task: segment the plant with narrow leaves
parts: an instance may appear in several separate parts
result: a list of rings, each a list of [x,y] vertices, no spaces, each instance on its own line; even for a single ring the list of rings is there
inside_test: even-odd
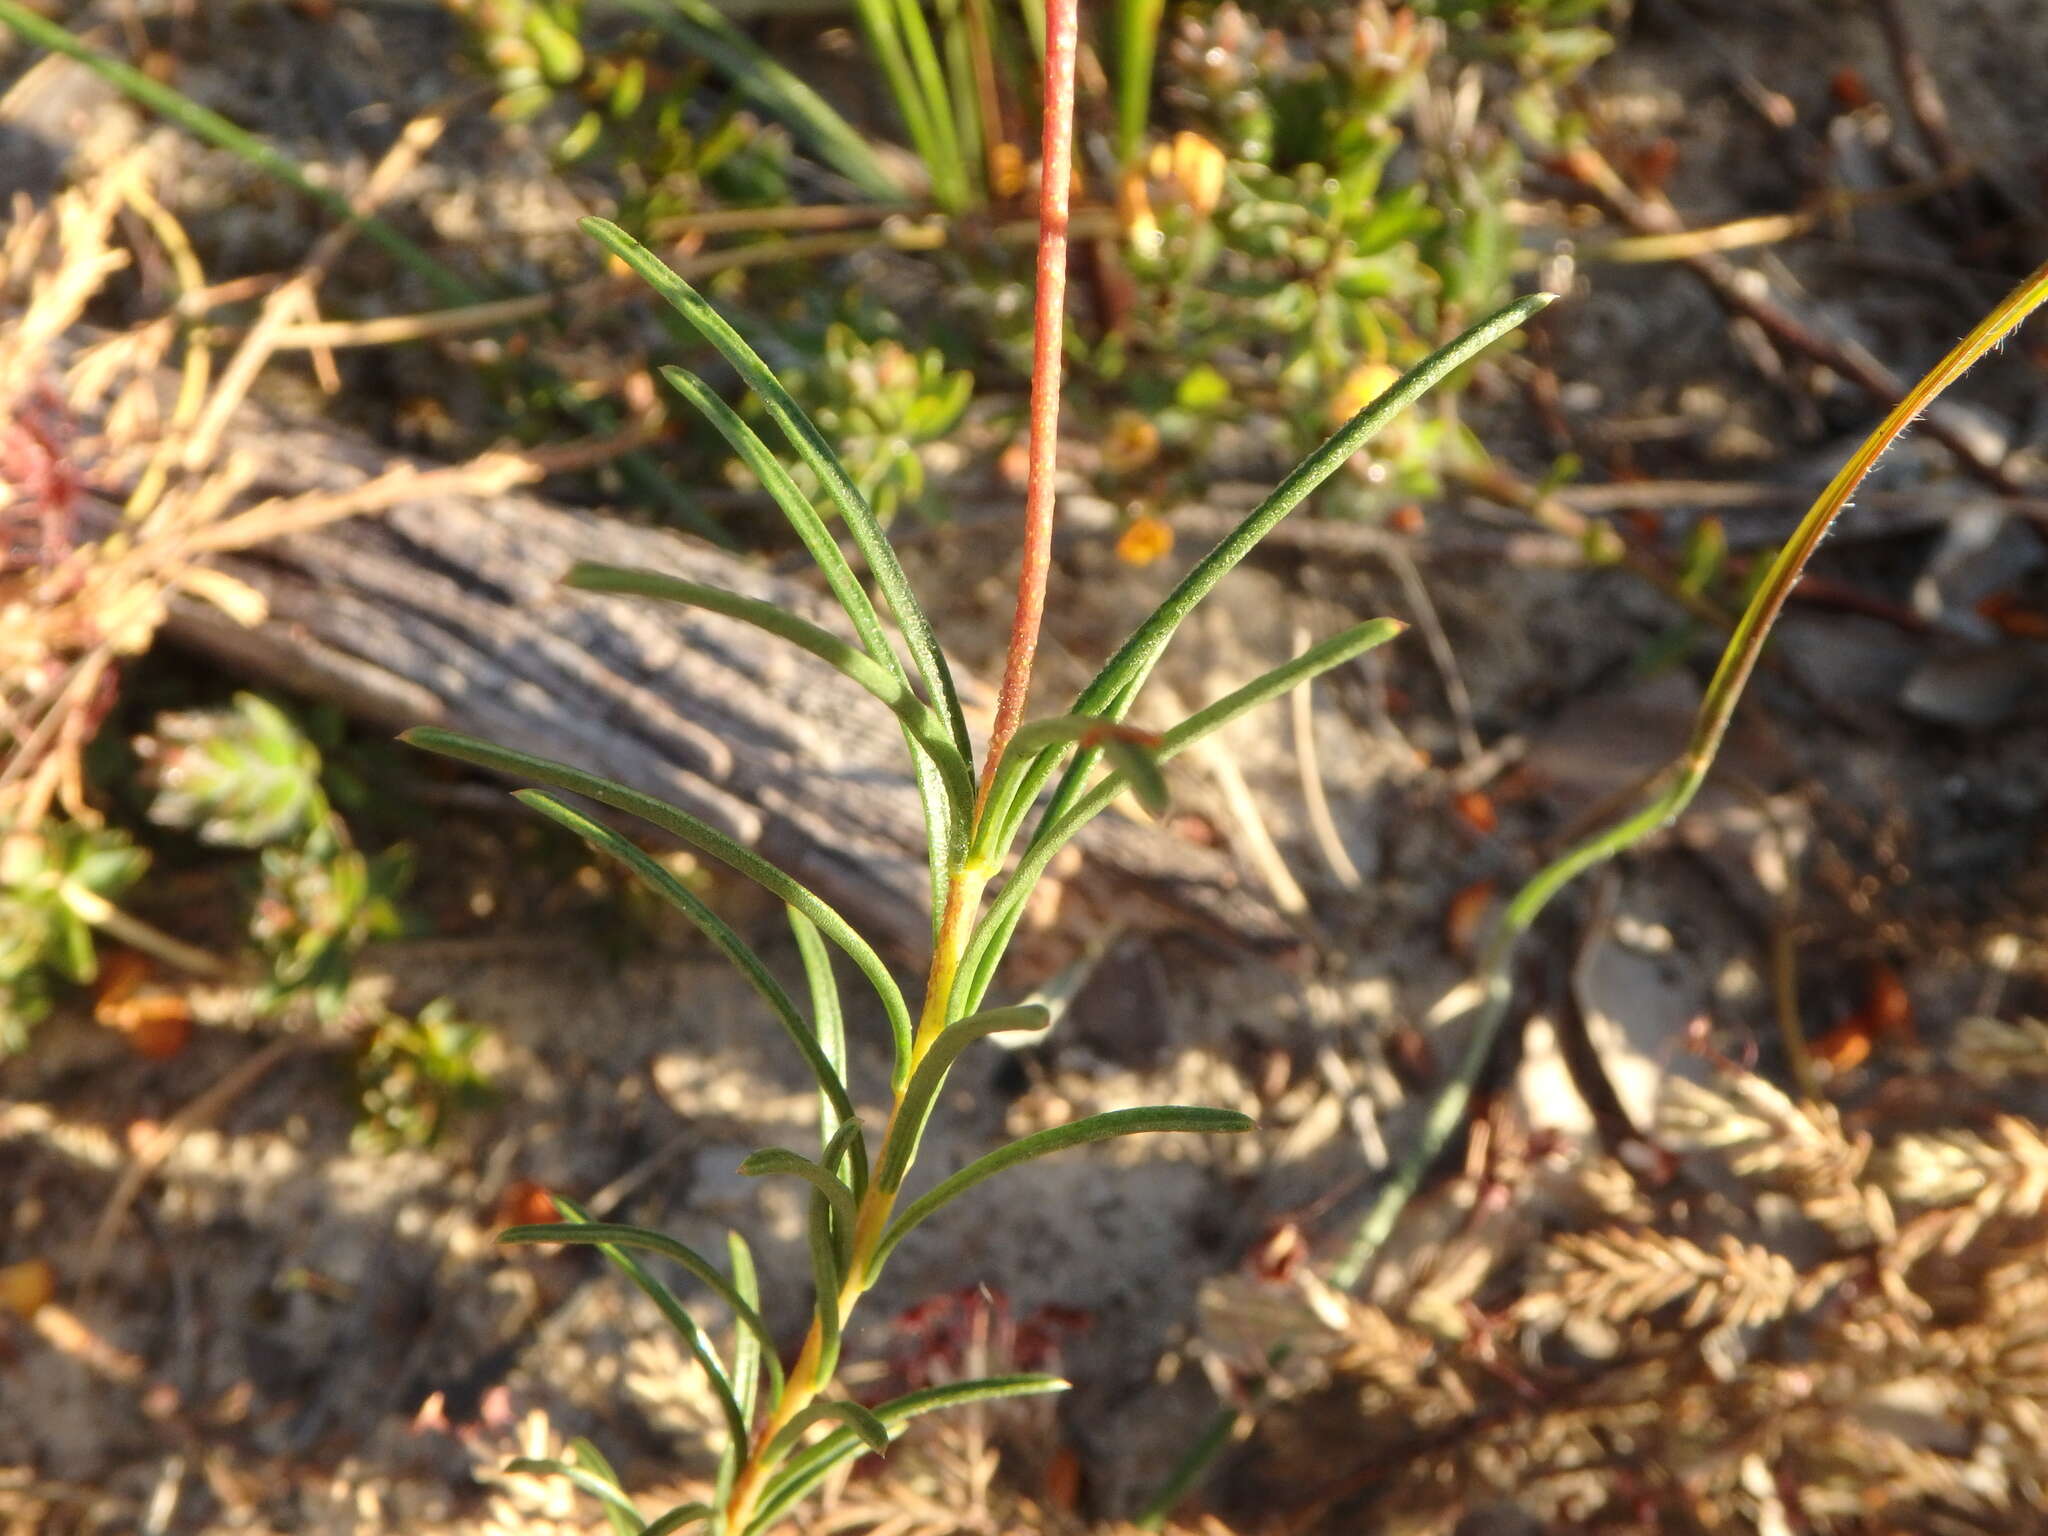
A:
[[[743,1239],[731,1235],[729,1270],[663,1234],[591,1219],[562,1199],[563,1222],[508,1230],[503,1241],[594,1244],[652,1299],[705,1370],[728,1431],[712,1500],[643,1520],[600,1455],[586,1447],[555,1469],[603,1501],[620,1531],[669,1532],[704,1524],[719,1536],[767,1532],[844,1460],[885,1448],[909,1417],[956,1402],[1061,1389],[1051,1377],[1016,1376],[938,1386],[869,1410],[831,1392],[847,1321],[900,1242],[927,1219],[990,1177],[1030,1160],[1090,1142],[1142,1133],[1248,1131],[1252,1122],[1230,1111],[1172,1106],[1116,1110],[1022,1137],[911,1197],[910,1178],[926,1124],[961,1053],[992,1033],[1046,1029],[1050,1015],[1035,1003],[989,1008],[986,999],[1030,893],[1060,850],[1127,788],[1159,804],[1162,764],[1253,708],[1393,637],[1402,626],[1382,619],[1350,627],[1153,737],[1124,724],[1140,690],[1182,621],[1259,541],[1404,407],[1548,302],[1541,296],[1512,304],[1421,363],[1353,417],[1193,569],[1059,717],[1022,720],[1048,574],[1064,290],[1076,20],[1072,2],[1048,7],[1045,146],[1024,563],[1009,656],[989,745],[977,764],[948,664],[873,509],[814,424],[756,353],[695,290],[612,223],[586,219],[584,229],[653,287],[734,369],[831,503],[894,622],[894,632],[788,464],[698,376],[670,367],[663,377],[711,421],[765,487],[819,565],[852,638],[743,595],[646,571],[579,565],[568,580],[584,590],[635,594],[704,609],[770,633],[827,662],[897,717],[929,826],[932,957],[915,1010],[868,940],[805,885],[700,819],[637,790],[568,765],[435,728],[410,732],[413,744],[546,786],[518,798],[622,865],[691,920],[746,976],[819,1086],[821,1150],[764,1149],[742,1164],[748,1174],[797,1178],[809,1185],[813,1318],[798,1355],[785,1367],[764,1324],[754,1261]],[[579,796],[649,824],[758,884],[786,905],[808,979],[809,1009],[800,1005],[740,935],[652,856],[556,792]],[[887,1117],[877,1137],[856,1116],[834,950],[875,994],[888,1023],[893,1056]],[[729,1360],[640,1255],[676,1263],[720,1298],[737,1323]]]

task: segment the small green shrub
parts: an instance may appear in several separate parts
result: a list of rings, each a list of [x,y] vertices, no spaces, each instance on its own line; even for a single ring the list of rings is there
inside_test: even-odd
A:
[[[306,996],[323,1018],[336,1018],[344,1008],[353,959],[368,942],[404,931],[397,903],[410,878],[410,854],[400,846],[371,857],[356,848],[324,785],[321,751],[278,706],[254,694],[240,693],[228,709],[164,713],[137,746],[155,794],[148,815],[157,824],[190,832],[207,844],[258,851],[258,887],[252,903],[248,932],[268,967],[258,1006],[273,1010],[295,997]]]
[[[373,1150],[433,1147],[456,1114],[483,1105],[491,1095],[491,1079],[476,1058],[489,1033],[484,1026],[462,1020],[445,997],[427,1004],[414,1019],[390,1014],[373,1029],[358,1059],[355,1078],[361,1117],[354,1132],[357,1145]]]
[[[727,1431],[714,1498],[643,1521],[594,1447],[578,1445],[573,1463],[546,1464],[603,1500],[620,1531],[671,1532],[702,1523],[722,1536],[768,1531],[840,1462],[885,1447],[908,1418],[956,1402],[1061,1389],[1054,1379],[1021,1374],[918,1391],[872,1410],[831,1394],[846,1322],[900,1241],[928,1217],[988,1178],[1027,1160],[1108,1137],[1173,1131],[1244,1132],[1251,1122],[1226,1111],[1171,1106],[1113,1111],[1032,1135],[992,1152],[912,1199],[906,1197],[923,1130],[956,1060],[989,1033],[1047,1028],[1048,1012],[1034,1003],[990,1008],[986,1001],[1029,893],[1060,849],[1128,787],[1156,807],[1166,790],[1158,765],[1252,708],[1394,636],[1402,626],[1384,619],[1353,626],[1150,739],[1122,722],[1177,626],[1268,531],[1425,390],[1539,309],[1543,298],[1514,303],[1427,359],[1364,407],[1192,571],[1062,714],[1002,733],[978,771],[949,668],[867,497],[783,384],[702,297],[613,224],[587,219],[585,230],[642,276],[733,367],[832,505],[894,620],[903,651],[790,465],[697,376],[669,367],[663,377],[711,421],[768,491],[821,568],[854,639],[739,594],[642,570],[579,565],[568,580],[586,590],[636,594],[704,609],[773,634],[833,666],[897,717],[916,776],[929,830],[933,951],[922,1002],[914,1011],[887,967],[851,923],[791,876],[687,813],[628,787],[563,764],[434,728],[409,733],[415,745],[582,797],[652,825],[758,884],[787,905],[809,982],[809,1008],[800,1006],[742,937],[653,857],[555,792],[523,790],[518,798],[619,862],[692,921],[743,972],[819,1085],[820,1150],[766,1149],[745,1160],[741,1171],[809,1184],[813,1319],[800,1354],[786,1369],[762,1320],[754,1260],[739,1234],[729,1235],[729,1268],[655,1231],[589,1220],[571,1200],[558,1199],[563,1222],[512,1229],[502,1241],[594,1244],[654,1301],[706,1371]],[[888,1021],[893,1052],[887,1121],[873,1138],[854,1108],[834,951],[874,993]],[[681,1300],[641,1262],[641,1253],[671,1260],[709,1289],[737,1319],[732,1353],[723,1357]],[[1005,684],[1019,707],[1028,679],[1034,615]]]
[[[944,354],[934,347],[917,352],[890,334],[869,336],[842,320],[826,325],[812,358],[788,372],[785,383],[836,449],[850,479],[878,517],[886,523],[906,509],[930,518],[937,513],[928,500],[923,450],[957,427],[973,395],[972,374],[947,368]],[[814,471],[801,462],[789,466],[793,479],[823,518],[836,515],[834,504]],[[743,463],[734,465],[739,476],[754,479]]]

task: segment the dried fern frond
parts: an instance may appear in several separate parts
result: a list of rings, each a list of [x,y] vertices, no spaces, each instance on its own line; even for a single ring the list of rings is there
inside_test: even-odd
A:
[[[2048,1075],[2048,1020],[2024,1019],[2009,1022],[1987,1017],[1972,1017],[1958,1024],[1949,1048],[1948,1060],[1957,1070],[1981,1085],[1992,1086],[2012,1079]]]
[[[1796,1100],[1758,1074],[1731,1069],[1721,1072],[1714,1088],[1674,1075],[1668,1077],[1659,1110],[1659,1135],[1672,1149],[1719,1153],[1735,1176],[1792,1197],[1808,1217],[1846,1243],[1890,1242],[1897,1227],[1884,1190],[1864,1179],[1873,1150],[1870,1136],[1845,1132],[1839,1111],[1831,1104]]]
[[[1972,1243],[1987,1223],[1999,1219],[2027,1220],[2039,1216],[2048,1204],[2048,1140],[2040,1129],[2015,1116],[2000,1115],[1988,1136],[1965,1130],[1907,1134],[1887,1146],[1876,1171],[1884,1186],[1901,1202],[1948,1210],[1951,1214],[1941,1224],[1940,1250],[1953,1255]]]
[[[1783,1255],[1724,1233],[1711,1250],[1680,1236],[1651,1229],[1615,1227],[1593,1233],[1562,1233],[1551,1242],[1540,1277],[1516,1306],[1519,1318],[1543,1327],[1576,1313],[1591,1313],[1613,1324],[1652,1315],[1682,1305],[1680,1323],[1688,1329],[1705,1325],[1744,1327],[1776,1321],[1794,1306],[1802,1293],[1800,1272]]]

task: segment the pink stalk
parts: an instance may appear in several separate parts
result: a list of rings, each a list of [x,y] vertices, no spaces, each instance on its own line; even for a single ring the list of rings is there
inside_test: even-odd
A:
[[[1024,545],[1017,603],[995,720],[984,765],[977,808],[979,815],[1008,744],[1022,720],[1039,639],[1050,562],[1055,505],[1054,482],[1062,366],[1078,16],[1078,0],[1045,0],[1046,20],[1039,224]]]

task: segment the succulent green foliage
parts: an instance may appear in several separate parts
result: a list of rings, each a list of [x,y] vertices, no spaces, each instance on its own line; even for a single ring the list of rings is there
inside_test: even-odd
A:
[[[460,1019],[448,999],[437,999],[421,1009],[415,1019],[390,1014],[373,1029],[357,1062],[356,1075],[361,1115],[354,1135],[358,1144],[378,1150],[431,1147],[438,1141],[455,1115],[488,1102],[492,1081],[477,1059],[488,1034],[486,1027]]]
[[[1596,56],[1607,35],[1594,22],[1607,7],[1582,1],[1394,6],[1362,3],[1290,14],[1290,36],[1268,27],[1257,9],[1229,3],[1184,12],[1164,53],[1163,96],[1187,131],[1128,172],[1120,204],[1137,292],[1129,321],[1086,359],[1096,375],[1153,402],[1166,468],[1188,479],[1200,474],[1200,450],[1220,420],[1279,417],[1298,452],[1307,449],[1408,366],[1509,296],[1517,241],[1506,213],[1524,163],[1508,123],[1560,122],[1555,88]],[[1454,416],[1455,380],[1428,413],[1393,424],[1355,464],[1333,506],[1365,514],[1439,492],[1445,471],[1484,457]],[[1426,80],[1448,100],[1458,71],[1478,60],[1491,66],[1470,77],[1471,102],[1441,111],[1428,134],[1414,120]],[[1201,376],[1200,392],[1172,386]]]
[[[258,848],[327,831],[333,814],[321,783],[322,759],[317,748],[276,704],[247,692],[237,694],[229,710],[164,713],[157,718],[153,735],[137,742],[156,792],[148,814],[156,823],[194,832],[202,841],[231,847]]]
[[[98,964],[90,912],[129,889],[147,868],[148,855],[117,830],[63,822],[0,837],[0,1058],[25,1047],[29,1030],[49,1012],[57,984],[88,985],[98,976]]]
[[[355,846],[324,785],[325,764],[317,746],[281,707],[256,695],[241,692],[227,709],[165,713],[135,745],[155,794],[148,815],[158,824],[192,832],[206,843],[259,850],[259,887],[252,904],[249,933],[270,967],[260,1000],[268,1008],[305,995],[324,1018],[342,1010],[354,958],[368,942],[403,932],[398,901],[410,879],[410,855],[401,847],[371,857]]]
[[[840,1461],[880,1448],[915,1413],[980,1398],[1057,1390],[1064,1384],[1041,1376],[963,1383],[864,1410],[830,1395],[846,1320],[893,1250],[929,1217],[989,1178],[1030,1160],[1106,1139],[1160,1133],[1244,1133],[1252,1122],[1230,1110],[1167,1106],[1115,1110],[1001,1146],[901,1205],[924,1129],[951,1071],[967,1050],[990,1034],[1047,1027],[1047,1010],[1033,1005],[978,1011],[1026,898],[1058,849],[1127,789],[1163,803],[1158,763],[1251,708],[1397,634],[1402,626],[1382,619],[1345,631],[1152,738],[1120,724],[1178,624],[1263,535],[1429,386],[1542,307],[1540,298],[1510,306],[1429,357],[1353,417],[1169,595],[1065,716],[1024,724],[982,795],[949,669],[863,485],[790,391],[702,297],[616,226],[590,219],[585,229],[638,272],[734,366],[850,535],[896,623],[903,653],[788,464],[698,379],[671,369],[666,376],[739,450],[822,567],[852,639],[736,595],[648,573],[584,566],[572,578],[582,587],[686,603],[769,632],[826,662],[897,714],[931,828],[935,956],[921,1014],[914,1019],[889,971],[843,915],[759,855],[664,801],[562,763],[429,728],[408,734],[413,744],[585,797],[686,842],[752,880],[787,904],[810,997],[807,1015],[755,952],[695,895],[613,828],[547,793],[520,797],[620,864],[699,927],[751,981],[819,1086],[820,1153],[765,1148],[741,1164],[745,1174],[794,1177],[809,1185],[813,1320],[801,1355],[785,1372],[763,1327],[753,1259],[735,1236],[729,1274],[670,1237],[617,1223],[595,1223],[565,1200],[562,1223],[509,1230],[504,1241],[593,1244],[654,1302],[706,1369],[730,1431],[712,1505],[671,1511],[649,1528],[682,1529],[701,1521],[719,1536],[767,1532]],[[857,1115],[833,950],[850,960],[884,1006],[893,1054],[887,1129],[874,1147]],[[716,1296],[737,1321],[729,1359],[719,1355],[683,1301],[639,1262],[639,1252],[672,1259]],[[594,1452],[552,1466],[599,1499],[626,1529],[640,1518]],[[1007,880],[1001,878],[1043,787],[1071,756],[1073,765]],[[1000,892],[984,912],[981,896],[997,880]]]
[[[296,995],[306,995],[323,1017],[337,1017],[343,1008],[355,957],[371,940],[398,937],[405,927],[398,900],[412,877],[410,852],[398,847],[370,857],[354,847],[308,845],[265,848],[260,856],[261,882],[250,920],[250,935],[269,964],[270,975],[261,998],[264,1007],[277,1007]]]
[[[790,389],[835,446],[853,482],[885,523],[905,509],[931,519],[922,449],[946,436],[959,422],[972,398],[973,375],[965,370],[948,370],[943,352],[934,347],[917,352],[890,335],[866,336],[845,321],[827,325],[816,351],[806,348],[807,360],[786,377]],[[831,510],[814,475],[801,465],[793,473],[798,484],[825,515]]]

